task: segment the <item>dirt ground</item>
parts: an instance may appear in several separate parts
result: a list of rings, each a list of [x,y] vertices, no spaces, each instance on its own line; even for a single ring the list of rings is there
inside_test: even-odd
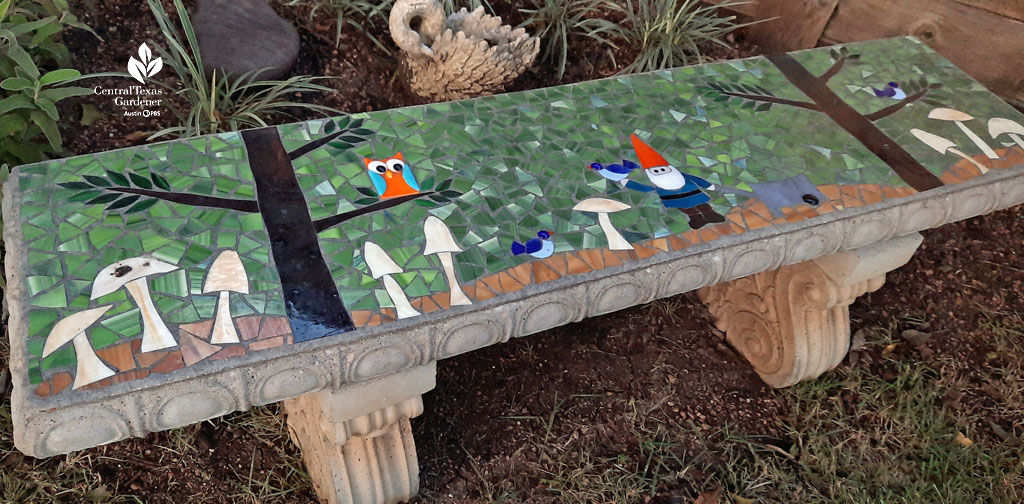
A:
[[[779,477],[747,474],[744,485],[730,479],[734,467],[754,467],[766,452],[788,464],[803,445],[793,430],[801,415],[796,393],[769,389],[713,328],[705,310],[688,294],[596,318],[439,362],[437,388],[425,396],[426,413],[413,421],[422,478],[420,502],[637,502],[670,503],[751,502],[737,492],[762,495],[757,482]],[[931,382],[947,385],[935,409],[949,412],[977,446],[1011,446],[1024,435],[1024,418],[1016,405],[1024,392],[998,384],[1020,384],[1017,363],[1024,362],[1024,345],[1003,345],[1000,338],[1021,339],[1024,272],[1024,209],[1016,208],[931,231],[911,263],[894,273],[880,291],[860,298],[851,309],[857,347],[832,376],[897,383],[908,365],[942,370]],[[282,412],[273,406],[44,461],[23,457],[11,446],[9,402],[0,412],[7,427],[0,438],[0,500],[7,502],[316,502],[296,448],[289,442]],[[328,84],[339,92],[315,102],[351,112],[391,108],[420,102],[391,80],[396,62],[353,30],[345,34],[342,49],[335,49],[331,19],[278,3],[279,10],[300,26],[303,57],[293,73],[336,76]],[[72,7],[105,38],[101,44],[81,32],[67,39],[77,67],[84,72],[121,70],[126,48],[159,33],[144,2],[95,2],[72,0]],[[62,113],[77,117],[84,102],[109,115],[91,125],[66,128],[66,144],[74,152],[94,152],[147,142],[145,132],[168,125],[160,119],[143,124],[118,120],[108,100],[86,98],[65,104]],[[605,77],[615,72],[602,51],[584,44],[562,83]],[[843,430],[868,432],[872,415],[853,414],[858,404],[871,401],[846,382],[828,389],[839,409],[851,412]],[[549,68],[541,67],[517,80],[511,89],[526,89],[556,84]],[[793,470],[799,488],[828,499],[820,473]],[[713,60],[756,55],[758,48],[740,45],[730,50],[710,49]],[[740,457],[720,447],[738,439],[757,449]],[[1015,488],[1018,475],[1008,468],[1003,480]],[[504,1],[491,3],[518,22]],[[757,502],[804,502],[767,496]]]

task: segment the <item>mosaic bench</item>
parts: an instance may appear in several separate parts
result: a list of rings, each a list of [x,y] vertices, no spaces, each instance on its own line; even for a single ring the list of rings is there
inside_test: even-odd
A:
[[[921,43],[902,38],[642,74],[449,103],[440,103],[162,143],[17,167],[5,185],[3,200],[16,446],[30,456],[50,456],[193,423],[257,405],[283,401],[320,495],[337,502],[393,502],[416,493],[418,468],[408,420],[423,409],[421,395],[433,388],[436,360],[670,295],[697,290],[730,342],[771,386],[786,386],[818,375],[840,363],[849,345],[848,304],[882,284],[886,273],[908,261],[923,230],[1024,202],[1024,117]]]

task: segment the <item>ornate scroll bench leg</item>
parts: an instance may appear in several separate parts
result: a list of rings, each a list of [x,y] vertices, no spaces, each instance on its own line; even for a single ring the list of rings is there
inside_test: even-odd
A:
[[[885,274],[907,263],[923,240],[917,233],[856,249],[845,251],[700,289],[697,296],[708,306],[718,328],[726,333],[726,340],[747,359],[765,382],[773,387],[786,387],[807,379],[813,379],[838,365],[847,353],[850,343],[849,305],[860,295],[880,289],[885,280]]]
[[[389,504],[408,500],[417,493],[419,484],[418,463],[409,419],[423,413],[422,394],[435,388],[436,362],[427,365],[339,390],[327,389],[283,401],[293,441],[299,445],[316,491],[322,501],[332,504]]]

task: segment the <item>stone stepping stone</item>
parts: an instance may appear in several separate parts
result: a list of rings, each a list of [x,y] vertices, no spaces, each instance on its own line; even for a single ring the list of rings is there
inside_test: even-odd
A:
[[[239,75],[252,71],[261,71],[256,78],[263,80],[275,79],[285,74],[297,60],[300,45],[298,33],[292,25],[282,18],[263,0],[199,0],[197,12],[191,17],[198,40],[204,67],[208,73]]]

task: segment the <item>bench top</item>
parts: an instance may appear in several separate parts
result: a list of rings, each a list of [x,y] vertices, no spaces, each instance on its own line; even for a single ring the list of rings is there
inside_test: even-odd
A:
[[[977,215],[1024,201],[1024,117],[914,38],[900,38],[656,72],[448,103],[432,104],[167,142],[17,167],[5,185],[3,199],[16,443],[28,455],[47,456],[179,426],[327,387],[341,387],[601,313]]]

